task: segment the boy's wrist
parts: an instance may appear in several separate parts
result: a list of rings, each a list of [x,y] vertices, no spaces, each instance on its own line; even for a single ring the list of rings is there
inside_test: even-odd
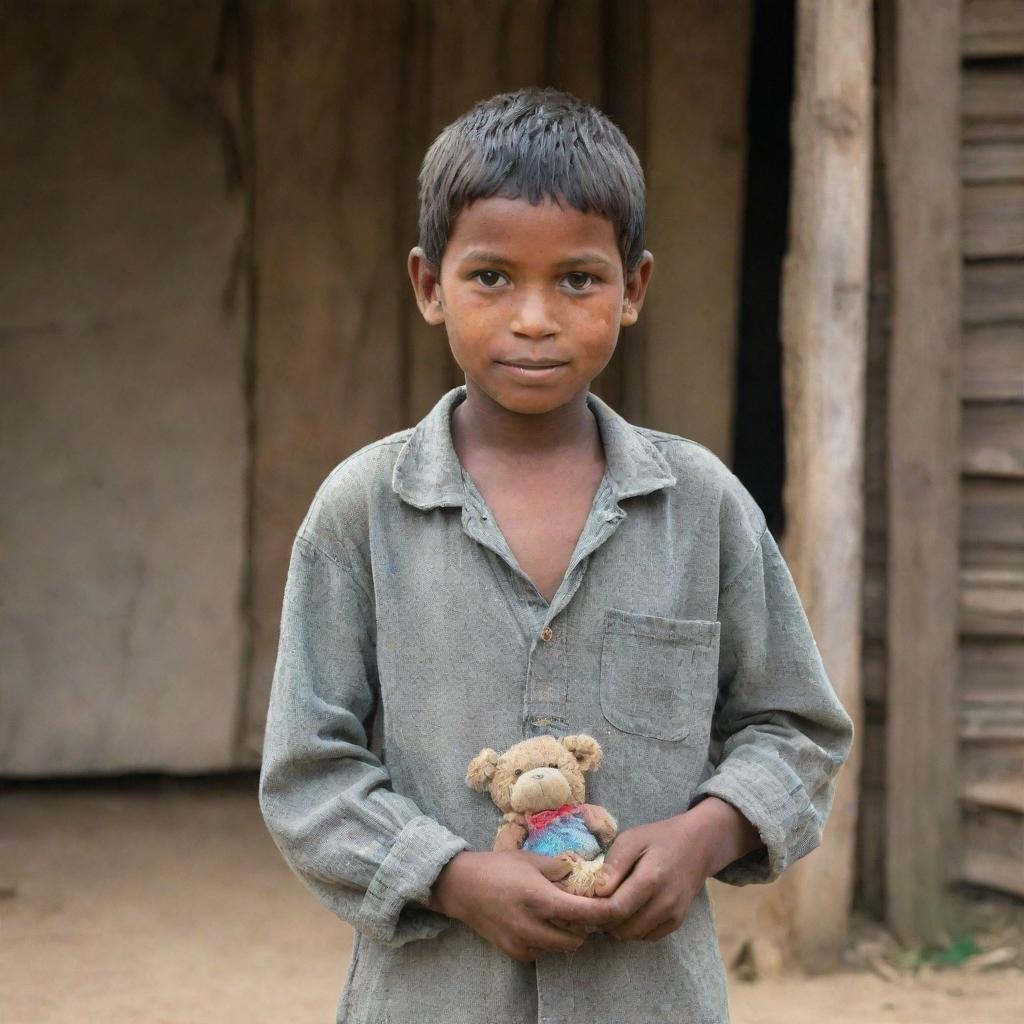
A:
[[[733,805],[717,797],[707,796],[679,818],[685,820],[690,843],[696,841],[707,877],[713,877],[730,864],[764,845],[756,829]]]
[[[460,880],[467,861],[475,855],[468,851],[461,851],[445,864],[432,885],[426,904],[428,909],[452,918],[458,918],[456,896],[460,886]]]

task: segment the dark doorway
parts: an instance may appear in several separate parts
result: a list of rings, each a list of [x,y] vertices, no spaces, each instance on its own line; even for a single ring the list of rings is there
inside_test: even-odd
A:
[[[792,0],[760,0],[755,4],[747,107],[748,157],[744,203],[733,459],[734,470],[764,511],[771,533],[780,537],[785,526],[782,496],[785,470],[784,428],[781,377],[780,311],[783,258],[786,252],[790,185],[790,115],[794,75],[795,4]]]

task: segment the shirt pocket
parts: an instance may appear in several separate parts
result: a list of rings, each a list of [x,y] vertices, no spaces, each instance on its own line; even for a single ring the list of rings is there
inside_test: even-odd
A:
[[[716,621],[674,619],[607,609],[604,616],[600,674],[600,697],[602,713],[609,723],[622,732],[668,741],[679,741],[707,726],[702,720],[716,695],[720,631],[720,623]]]

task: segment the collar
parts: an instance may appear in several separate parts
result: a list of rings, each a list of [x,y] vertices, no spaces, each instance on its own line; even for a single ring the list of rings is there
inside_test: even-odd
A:
[[[454,407],[466,398],[466,386],[459,386],[446,393],[413,431],[401,448],[393,470],[392,487],[403,501],[421,510],[443,507],[463,506],[465,497],[462,468],[454,449],[451,434],[451,417]],[[639,429],[629,423],[594,394],[588,394],[587,403],[597,422],[606,458],[606,479],[616,501],[649,493],[676,484],[676,479],[656,445]]]

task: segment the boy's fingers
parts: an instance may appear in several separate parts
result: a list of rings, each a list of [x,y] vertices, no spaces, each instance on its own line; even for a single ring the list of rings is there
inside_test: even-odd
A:
[[[617,926],[632,915],[642,902],[646,902],[647,894],[628,881],[609,898],[597,898],[574,895],[557,891],[552,892],[547,917],[573,922],[599,930],[607,930]]]
[[[604,863],[598,873],[595,892],[597,896],[607,897],[616,891],[623,880],[632,870],[644,848],[628,840],[613,844],[605,858]]]
[[[564,930],[548,923],[538,922],[522,939],[529,948],[552,952],[575,952],[581,947],[584,941],[584,936],[572,931]]]

